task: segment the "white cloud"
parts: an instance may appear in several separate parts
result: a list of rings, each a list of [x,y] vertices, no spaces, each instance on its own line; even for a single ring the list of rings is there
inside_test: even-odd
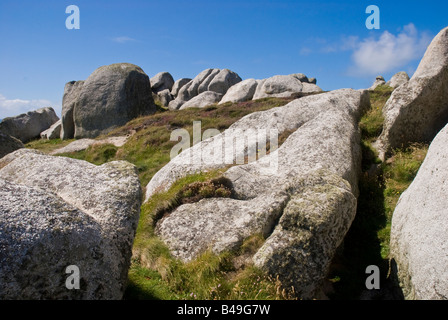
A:
[[[134,42],[138,40],[135,39],[127,36],[119,36],[121,37],[116,37],[112,39],[112,41],[123,44],[124,43],[130,42]]]
[[[396,36],[388,31],[384,31],[378,38],[372,37],[359,41],[354,44],[354,51],[352,57],[354,64],[349,71],[350,75],[369,76],[377,75],[405,67],[414,60],[421,59],[426,49],[432,38],[428,34],[419,32],[413,24],[406,25]]]
[[[8,117],[14,116],[44,107],[52,106],[55,110],[54,105],[48,100],[42,99],[34,100],[12,99],[8,99],[0,93],[0,119]]]
[[[351,60],[351,64],[346,73],[351,76],[370,77],[391,72],[415,70],[415,65],[410,63],[420,60],[433,37],[427,33],[418,31],[414,24],[410,23],[399,30],[394,34],[388,31],[379,32],[375,31],[371,37],[362,39],[358,36],[351,36],[343,35],[338,39],[308,38],[298,53],[302,56],[307,56],[311,54],[335,54],[345,52],[350,55]]]

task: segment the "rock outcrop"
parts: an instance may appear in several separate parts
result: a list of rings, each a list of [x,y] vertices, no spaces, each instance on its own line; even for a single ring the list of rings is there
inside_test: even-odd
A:
[[[315,84],[311,83],[303,82],[302,85],[302,93],[316,93],[324,91],[320,88],[320,87]]]
[[[274,275],[278,275],[285,287],[293,286],[302,298],[314,298],[321,281],[327,273],[332,259],[345,236],[355,216],[357,200],[352,191],[350,184],[339,176],[326,170],[318,170],[304,176],[301,180],[295,182],[295,189],[285,207],[277,226],[266,242],[254,257],[255,265]]]
[[[171,95],[176,98],[181,88],[192,80],[193,79],[187,78],[183,78],[176,80],[173,86],[171,91]]]
[[[291,75],[279,75],[266,79],[260,83],[254,95],[253,100],[268,97],[290,97],[293,93],[302,92],[303,87],[301,81],[295,77]]]
[[[123,161],[113,161],[99,167],[84,161],[60,157],[48,156],[35,151],[21,149],[4,157],[0,164],[0,226],[0,299],[121,299],[125,288],[133,241],[139,216],[141,201],[141,190],[135,166]],[[69,290],[65,285],[67,280],[66,267],[76,265],[80,272],[80,289]]]
[[[171,92],[172,96],[176,98],[170,102],[168,106],[169,110],[179,110],[183,105],[202,93],[209,91],[223,95],[221,101],[216,101],[211,103],[221,102],[218,104],[223,104],[227,102],[240,102],[270,97],[290,97],[295,94],[300,93],[311,93],[322,92],[321,88],[317,86],[315,78],[308,79],[306,75],[300,73],[288,75],[279,75],[269,78],[260,80],[250,79],[242,80],[237,74],[227,69],[206,69],[196,76],[194,79],[187,82],[183,79],[179,80],[179,86],[175,83]],[[182,83],[181,80],[187,83]]]
[[[395,89],[383,109],[384,123],[383,129],[376,146],[383,161],[394,148],[405,147],[414,142],[430,142],[448,121],[448,27],[440,32],[432,41],[412,78],[406,83]]]
[[[390,242],[390,255],[394,262],[393,265],[406,299],[437,300],[448,300],[448,209],[447,205],[448,199],[448,125],[432,141],[425,159],[420,168],[414,180],[409,187],[401,196],[394,211],[392,219]]]
[[[305,74],[301,73],[295,73],[297,74],[292,74],[290,75],[294,77],[298,80],[303,83],[303,82],[308,83],[309,83],[309,79],[308,78]]]
[[[335,251],[348,230],[356,212],[357,183],[360,171],[360,137],[357,124],[363,112],[369,105],[368,92],[348,89],[299,98],[285,106],[251,114],[243,118],[219,135],[199,143],[178,155],[155,175],[148,185],[146,199],[156,192],[166,190],[176,180],[189,174],[227,166],[240,158],[251,157],[249,150],[261,148],[258,139],[260,132],[295,130],[281,146],[255,161],[231,167],[223,174],[233,185],[234,198],[203,199],[199,202],[180,206],[157,224],[156,231],[167,244],[173,255],[185,261],[189,261],[209,248],[216,253],[237,248],[244,239],[254,234],[263,234],[267,239],[264,245],[254,257],[255,264],[275,276],[279,276],[286,287],[294,286],[300,297],[308,299],[317,294]],[[234,149],[233,142],[245,136],[248,143]],[[303,272],[300,276],[289,269],[293,265]],[[276,137],[268,134],[272,146]]]
[[[374,83],[372,85],[369,89],[370,90],[375,90],[377,87],[382,85],[386,85],[386,82],[383,76],[377,76]]]
[[[157,93],[164,90],[169,90],[170,92],[174,84],[174,80],[171,74],[167,72],[160,72],[150,79],[151,88],[153,92]]]
[[[297,93],[305,93],[322,92],[322,89],[313,83],[309,83],[309,79],[303,74],[293,74],[291,75],[279,75],[271,77],[266,79],[260,80],[253,96],[253,100],[269,97],[290,97]]]
[[[64,140],[73,138],[75,134],[75,130],[73,114],[76,102],[78,101],[84,82],[85,81],[72,81],[65,84],[64,90],[62,106],[61,119],[61,132],[60,139]]]
[[[36,138],[40,138],[40,133],[47,129],[59,120],[53,108],[49,107],[41,108],[37,110],[28,112],[14,117],[10,117],[3,119],[0,123],[0,132],[15,137],[23,142],[27,142]]]
[[[83,82],[74,82],[67,84],[64,96],[68,97],[63,101],[63,138],[72,138],[68,132],[73,123],[75,138],[94,138],[102,134],[106,134],[115,128],[123,125],[137,117],[154,113],[156,109],[152,96],[149,78],[140,67],[126,63],[119,63],[98,68]]]
[[[346,96],[347,102],[358,106],[360,97],[358,100],[352,98],[360,95],[359,91],[345,89],[298,99],[281,108],[276,108],[266,111],[253,113],[243,118],[228,128],[229,136],[233,130],[261,129],[266,130],[277,129],[279,134],[286,130],[296,129],[306,123],[310,118],[317,117],[319,113],[325,111],[325,103],[329,103],[332,105],[339,103],[342,96]],[[212,160],[206,158],[206,155],[213,155],[215,139],[223,139],[218,137],[203,141],[180,154],[174,158],[165,166],[157,172],[146,187],[146,201],[153,193],[168,190],[172,183],[178,179],[192,173],[208,170],[212,168],[223,167],[227,166],[229,161],[226,157],[226,163],[219,162],[215,164]],[[230,160],[230,164],[235,163],[235,159],[241,157],[241,153],[235,153]],[[306,105],[301,109],[302,105],[307,103],[311,100],[314,109]],[[362,105],[364,108],[368,102],[363,94]],[[249,139],[250,144],[246,149],[252,148],[252,144],[257,142]],[[337,100],[331,101],[331,97],[337,97]]]
[[[62,121],[61,119],[55,123],[48,129],[42,132],[41,133],[40,135],[42,139],[48,139],[46,140],[56,139],[60,138],[61,133]]]
[[[254,79],[247,79],[236,84],[229,88],[229,89],[226,93],[222,98],[219,104],[222,104],[228,102],[236,103],[237,102],[242,102],[252,100],[258,85],[258,81]]]
[[[203,108],[210,105],[214,104],[220,101],[223,96],[222,94],[216,92],[210,91],[206,91],[201,93],[187,102],[183,104],[182,105],[179,109],[180,110],[191,108]]]
[[[223,69],[219,71],[219,72],[210,82],[207,88],[207,91],[210,91],[215,92],[222,95],[226,94],[227,90],[234,85],[242,81],[242,80],[239,76],[239,75],[234,72],[227,69]]]
[[[169,89],[164,89],[166,90],[159,91],[157,94],[157,98],[160,103],[165,107],[168,107],[169,103],[173,100],[173,98]]]
[[[221,94],[221,98],[226,93],[229,88],[237,83],[242,81],[240,77],[234,72],[227,69],[205,69],[192,80],[183,86],[178,92],[176,99],[170,102],[169,107],[170,110],[179,110],[183,104],[202,93],[208,91],[210,91]]]
[[[408,74],[406,72],[402,71],[401,71],[392,76],[390,80],[385,84],[395,89],[396,88],[403,84],[407,83],[410,79]]]
[[[19,140],[15,138],[0,132],[0,159],[7,155],[8,154],[17,150],[24,147],[23,143]]]

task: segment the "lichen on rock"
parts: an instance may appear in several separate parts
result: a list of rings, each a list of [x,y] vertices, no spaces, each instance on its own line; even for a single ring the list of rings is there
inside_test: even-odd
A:
[[[21,149],[2,158],[0,166],[0,211],[3,215],[0,224],[0,298],[5,299],[121,299],[125,289],[133,242],[139,217],[142,193],[135,166],[125,161],[116,161],[97,166],[84,161],[61,157],[49,156],[33,150]],[[77,265],[81,274],[81,290],[68,290],[65,285],[66,274],[64,269],[70,265]]]

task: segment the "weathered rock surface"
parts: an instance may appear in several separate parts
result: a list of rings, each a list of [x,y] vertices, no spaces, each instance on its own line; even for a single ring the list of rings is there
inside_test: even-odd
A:
[[[157,93],[157,97],[160,102],[164,107],[168,107],[169,103],[173,100],[173,98],[169,89],[165,89],[165,90],[160,91]]]
[[[234,72],[227,69],[223,69],[214,77],[208,86],[208,91],[212,91],[223,95],[226,94],[227,90],[234,85],[242,81],[242,80],[239,76],[239,75]]]
[[[247,79],[231,86],[221,100],[219,104],[222,104],[227,102],[231,102],[233,103],[238,102],[242,102],[252,100],[253,97],[258,84],[258,81],[254,79]]]
[[[259,84],[257,88],[253,98],[254,100],[262,98],[271,97],[289,97],[295,93],[302,92],[303,85],[297,78],[291,75],[278,75],[267,79]]]
[[[73,113],[74,108],[75,104],[78,100],[83,87],[84,81],[72,81],[65,84],[64,90],[62,106],[61,121],[62,121],[61,128],[61,135],[60,137],[62,140],[74,138],[75,131]]]
[[[180,88],[177,95],[175,99],[170,102],[168,106],[170,110],[178,110],[185,102],[198,95],[198,89],[201,84],[209,77],[211,73],[217,74],[219,71],[219,69],[206,69],[199,73],[194,79],[190,81]]]
[[[171,74],[167,72],[160,72],[150,79],[151,88],[153,92],[157,93],[164,90],[169,90],[170,92],[174,84],[174,80]]]
[[[23,143],[19,140],[15,138],[0,132],[0,159],[7,155],[8,154],[17,150],[24,147]]]
[[[309,83],[304,82],[303,84],[302,82],[302,92],[305,93],[312,93],[321,92],[323,91],[320,87],[315,84]]]
[[[172,88],[171,93],[172,96],[177,97],[179,90],[185,85],[193,79],[187,78],[182,78],[177,80],[176,80]]]
[[[279,276],[285,285],[293,285],[303,298],[312,298],[317,292],[325,276],[334,253],[350,226],[356,211],[357,182],[359,177],[361,152],[359,131],[357,125],[362,113],[369,105],[368,93],[347,89],[299,98],[285,106],[251,114],[243,118],[219,135],[199,143],[180,154],[156,174],[147,186],[147,199],[156,192],[165,190],[176,180],[189,174],[216,168],[222,168],[242,157],[249,156],[252,148],[260,148],[256,137],[263,131],[278,130],[279,135],[286,130],[296,129],[280,147],[254,162],[233,166],[223,174],[233,185],[235,199],[204,199],[197,203],[182,205],[158,223],[157,232],[168,245],[173,255],[187,262],[209,248],[216,253],[237,248],[248,236],[261,233],[268,239],[254,258],[257,265],[275,276]],[[233,148],[234,144],[227,145],[227,141],[233,141],[242,137],[248,138],[246,146]],[[304,272],[300,276],[289,269],[293,265]],[[270,136],[272,145],[276,137]],[[224,150],[222,154],[214,150]]]
[[[0,211],[2,215],[0,222],[0,299],[121,299],[123,294],[127,279],[127,272],[130,264],[131,250],[139,215],[141,202],[141,190],[135,166],[123,161],[114,161],[101,166],[96,166],[87,162],[63,157],[51,157],[32,150],[22,149],[3,157],[0,172]],[[65,285],[67,277],[66,266],[77,265],[80,271],[80,290],[68,290]]]
[[[426,157],[411,185],[401,196],[393,213],[391,230],[390,247],[391,257],[396,264],[398,278],[402,287],[404,298],[409,299],[434,300],[448,300],[448,209],[447,205],[448,197],[448,125],[435,137],[431,144]]]
[[[414,142],[430,142],[448,121],[448,27],[440,32],[432,41],[411,80],[395,89],[383,109],[384,123],[383,129],[376,146],[379,151],[380,157],[384,160],[393,148],[405,147]]]
[[[308,83],[309,81],[308,77],[305,74],[301,73],[297,73],[295,74],[291,74],[291,76],[295,77],[297,79],[301,82],[303,82]]]
[[[189,91],[190,98],[192,98],[197,95],[201,94],[202,92],[209,91],[209,86],[210,84],[213,80],[221,71],[220,69],[211,69],[210,73],[207,72],[207,76],[202,79],[204,80],[200,80],[203,78],[200,76],[198,78],[199,82],[193,82],[191,89]]]
[[[203,91],[207,91],[206,83],[207,85],[213,78],[213,76],[219,73],[219,69],[206,69],[201,72],[192,80],[181,88],[178,94],[177,98],[183,101],[187,101],[199,94],[199,87],[203,84]]]
[[[207,106],[211,105],[220,101],[223,95],[222,94],[211,91],[205,91],[188,101],[188,102],[183,103],[179,110],[181,110],[191,108],[203,108]]]
[[[370,90],[375,90],[378,86],[383,85],[387,84],[386,83],[386,82],[383,76],[377,76],[374,83],[372,85],[369,89]]]
[[[3,119],[0,123],[0,131],[8,135],[15,137],[23,142],[27,142],[32,139],[40,137],[40,133],[48,128],[59,120],[53,108],[49,107],[41,108],[37,110],[28,112],[14,117],[10,117]]]
[[[219,94],[224,95],[231,86],[241,81],[241,78],[234,72],[227,69],[205,69],[192,80],[183,86],[178,92],[176,99],[170,102],[168,106],[170,110],[179,110],[183,104],[195,97],[204,92],[211,91]]]
[[[323,90],[315,84],[318,82],[315,78],[308,79],[307,75],[300,73],[288,75],[279,75],[269,78],[261,80],[258,80],[258,85],[253,96],[253,100],[269,97],[290,97],[297,93],[309,93],[322,92]]]
[[[41,135],[41,139],[48,139],[48,140],[52,139],[56,139],[60,138],[61,133],[62,121],[61,119],[55,123],[48,129],[42,132],[41,131],[40,137]]]
[[[102,134],[106,134],[115,128],[124,125],[129,121],[137,117],[154,113],[156,109],[152,96],[151,88],[148,76],[137,66],[126,63],[118,63],[98,68],[81,84],[74,83],[71,88],[66,86],[67,100],[67,121],[63,121],[63,133],[64,138],[73,138],[66,132],[65,127],[69,121],[70,107],[72,106],[74,129],[74,138],[94,138]],[[75,100],[74,104],[70,101]]]
[[[179,110],[181,107],[185,102],[184,100],[177,98],[175,99],[170,101],[168,105],[168,109],[172,111],[175,110]]]
[[[339,176],[324,170],[319,170],[307,175],[295,184],[295,188],[274,231],[254,257],[254,264],[272,274],[279,275],[283,285],[289,288],[293,286],[300,297],[307,299],[314,298],[320,281],[327,273],[332,259],[345,236],[355,216],[357,199],[353,194],[349,183]]]
[[[17,158],[23,155],[34,154],[44,154],[41,152],[33,149],[21,148],[9,154],[8,154],[2,158],[0,158],[0,169],[1,169]]]
[[[401,71],[392,76],[390,80],[385,84],[395,89],[396,88],[403,84],[408,82],[410,79],[407,73],[403,71]]]
[[[318,117],[321,113],[326,115],[328,110],[337,109],[336,105],[342,105],[348,107],[354,105],[356,106],[356,114],[358,117],[360,100],[363,109],[368,102],[366,94],[359,91],[347,89],[343,89],[302,98],[296,100],[281,108],[275,108],[262,112],[256,112],[244,117],[229,127],[227,135],[231,137],[232,135],[237,136],[242,133],[237,130],[243,130],[243,134],[247,129],[258,130],[278,130],[279,135],[286,130],[297,129],[312,119],[317,122]],[[245,154],[238,148],[230,159],[226,158],[224,164],[220,158],[217,162],[210,158],[215,147],[215,141],[220,141],[225,138],[226,132],[223,132],[220,136],[206,140],[186,150],[174,158],[169,163],[156,173],[147,186],[146,201],[154,192],[166,191],[174,181],[189,174],[207,170],[211,168],[220,168],[230,164],[235,163],[235,159],[240,157]],[[257,143],[256,139],[249,139],[249,144],[246,149],[250,149]],[[327,109],[325,104],[331,104],[332,108]],[[311,135],[308,139],[314,139]],[[344,177],[351,182],[355,182]]]

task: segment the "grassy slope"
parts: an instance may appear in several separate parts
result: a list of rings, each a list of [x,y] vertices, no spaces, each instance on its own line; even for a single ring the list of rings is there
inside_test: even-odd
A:
[[[251,266],[245,259],[258,249],[264,241],[260,236],[249,237],[239,252],[226,253],[219,256],[207,253],[190,263],[184,264],[172,258],[167,248],[154,234],[154,223],[157,213],[175,205],[180,191],[193,182],[210,180],[219,177],[220,171],[186,177],[174,184],[170,190],[154,197],[143,206],[134,246],[134,258],[129,274],[130,283],[125,295],[125,299],[276,299],[293,298],[281,290],[278,281],[269,278]],[[384,280],[387,274],[388,260],[388,249],[391,215],[400,195],[410,184],[426,154],[427,146],[417,144],[406,150],[398,150],[387,163],[381,164],[370,144],[381,134],[383,120],[381,111],[392,90],[387,87],[378,87],[371,95],[372,107],[361,120],[363,156],[363,173],[360,183],[360,195],[357,216],[344,242],[344,252],[335,258],[329,279],[333,283],[334,293],[329,296],[333,299],[357,299],[364,288],[366,266],[376,263],[380,268]],[[110,133],[109,136],[133,134],[129,141],[121,149],[111,145],[93,146],[84,151],[64,155],[100,164],[114,160],[127,160],[137,166],[142,187],[146,185],[153,175],[169,161],[170,150],[177,142],[170,141],[170,132],[177,128],[186,128],[192,137],[192,121],[202,121],[202,132],[210,128],[217,128],[220,132],[242,117],[250,113],[284,105],[291,100],[270,98],[234,104],[228,103],[218,107],[214,106],[203,109],[192,109],[180,111],[166,111],[134,120]],[[26,146],[48,152],[67,143],[59,140],[31,142]],[[279,144],[288,136],[280,137]]]
[[[106,136],[120,136],[133,134],[123,147],[119,148],[112,145],[106,145],[92,146],[84,151],[63,155],[74,158],[86,160],[98,165],[112,160],[126,160],[134,164],[138,168],[139,176],[142,186],[146,186],[154,174],[170,161],[170,151],[177,141],[170,141],[170,134],[174,129],[183,128],[189,132],[192,140],[193,134],[193,121],[201,121],[202,134],[207,129],[216,129],[222,131],[247,114],[257,111],[262,111],[287,104],[292,99],[280,98],[267,98],[258,100],[232,104],[228,103],[219,106],[213,105],[203,109],[188,109],[180,111],[162,111],[150,116],[142,117],[131,121],[126,125],[111,132]],[[59,143],[67,144],[58,140],[47,142],[33,142],[27,146],[45,151],[50,151],[58,147]]]

